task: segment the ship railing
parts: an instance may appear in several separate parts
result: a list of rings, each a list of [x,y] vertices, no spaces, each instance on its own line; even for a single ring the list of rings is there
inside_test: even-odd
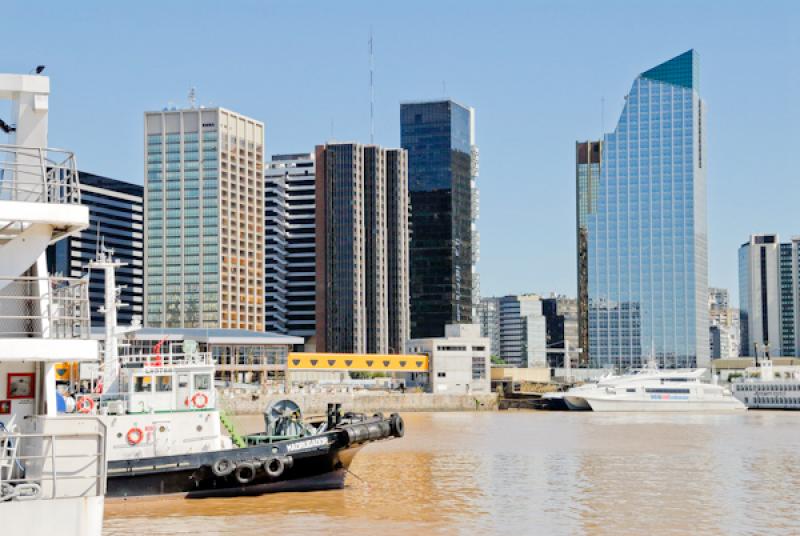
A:
[[[121,367],[134,368],[159,369],[178,367],[207,366],[213,366],[214,362],[210,352],[196,352],[192,353],[159,353],[123,355],[119,357]]]
[[[88,278],[30,277],[22,276],[10,277],[0,276],[0,338],[12,338],[87,339],[90,335],[90,304],[88,294]]]
[[[71,433],[24,433],[10,432],[4,427],[0,427],[0,502],[101,496],[105,494],[106,480],[105,434],[99,432]],[[36,452],[39,454],[26,454],[26,452]]]
[[[78,173],[73,152],[59,149],[0,144],[0,201],[13,201],[67,204],[80,204],[80,197]]]

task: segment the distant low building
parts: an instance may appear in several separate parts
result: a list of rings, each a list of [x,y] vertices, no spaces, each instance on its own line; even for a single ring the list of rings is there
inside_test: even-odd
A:
[[[564,296],[554,296],[542,299],[542,312],[546,321],[547,365],[551,367],[564,367],[564,356],[568,346],[569,354],[572,359],[572,366],[577,366],[581,363],[578,355],[579,341],[578,318],[578,300]]]
[[[712,359],[724,359],[740,357],[740,329],[739,310],[729,307],[728,289],[716,288],[709,288],[709,332],[710,354]]]
[[[423,386],[432,393],[441,394],[488,393],[491,388],[489,339],[480,335],[480,326],[476,324],[450,324],[445,326],[445,337],[420,339],[413,339],[407,342],[407,351],[411,354],[426,354],[429,358],[429,371],[428,375],[414,373],[408,374],[407,385],[412,386],[416,385]]]

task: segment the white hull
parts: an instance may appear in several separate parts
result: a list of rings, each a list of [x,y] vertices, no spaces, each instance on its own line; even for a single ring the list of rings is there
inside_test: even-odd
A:
[[[735,398],[714,400],[627,400],[594,398],[587,401],[593,411],[602,412],[706,412],[739,411],[748,409]]]
[[[14,501],[0,504],[0,517],[3,521],[3,533],[16,536],[101,536],[102,530],[104,507],[104,496],[92,496],[90,497],[73,497],[48,500]]]

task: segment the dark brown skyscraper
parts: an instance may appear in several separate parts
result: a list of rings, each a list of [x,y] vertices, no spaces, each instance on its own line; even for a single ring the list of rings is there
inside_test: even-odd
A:
[[[587,215],[595,212],[597,187],[600,176],[602,148],[602,141],[595,142],[576,142],[576,206],[577,252],[578,323],[578,342],[581,349],[579,357],[579,365],[587,366],[589,359],[588,290],[588,231],[586,221]]]

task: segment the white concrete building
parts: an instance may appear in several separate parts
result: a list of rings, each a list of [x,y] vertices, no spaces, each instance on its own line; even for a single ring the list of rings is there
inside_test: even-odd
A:
[[[444,338],[414,339],[407,342],[407,352],[411,354],[426,354],[430,361],[427,383],[418,373],[408,374],[407,385],[420,385],[424,383],[429,391],[436,394],[488,393],[491,389],[490,368],[490,340],[480,335],[480,326],[476,324],[450,324],[445,327]]]

